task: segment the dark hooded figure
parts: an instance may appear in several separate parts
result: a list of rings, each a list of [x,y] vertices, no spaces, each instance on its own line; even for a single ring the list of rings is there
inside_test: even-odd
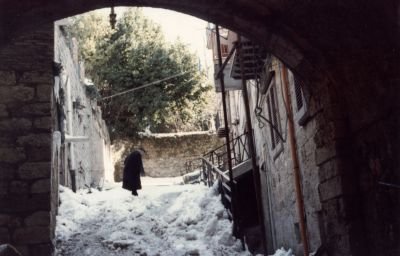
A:
[[[128,155],[124,162],[123,179],[123,183],[122,187],[125,189],[132,191],[132,195],[137,196],[138,196],[137,191],[138,190],[142,188],[141,186],[140,175],[144,175],[144,171],[142,161],[142,155],[143,155],[145,151],[143,149],[139,149],[134,151]]]

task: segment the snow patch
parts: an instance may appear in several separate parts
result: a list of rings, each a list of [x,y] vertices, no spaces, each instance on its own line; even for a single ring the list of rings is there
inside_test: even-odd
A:
[[[61,204],[57,218],[56,236],[57,240],[57,253],[64,256],[75,255],[120,256],[143,255],[161,255],[165,256],[186,255],[226,255],[249,256],[250,252],[241,250],[241,242],[231,236],[232,224],[228,219],[215,188],[208,188],[203,185],[163,185],[175,183],[175,179],[163,180],[148,178],[143,180],[143,189],[139,191],[139,197],[132,196],[129,191],[121,189],[121,184],[109,186],[104,191],[92,190],[91,194],[86,190],[82,190],[75,194],[67,188],[60,187]]]
[[[290,249],[287,251],[283,248],[276,250],[275,254],[271,255],[274,256],[295,256],[292,254],[292,250]]]

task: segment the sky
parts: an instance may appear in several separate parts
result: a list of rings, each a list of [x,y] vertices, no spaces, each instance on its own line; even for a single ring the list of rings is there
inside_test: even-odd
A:
[[[161,25],[165,33],[166,39],[169,41],[173,41],[178,37],[185,43],[189,45],[191,49],[199,51],[199,53],[202,53],[206,47],[205,43],[206,41],[206,30],[207,22],[203,20],[181,13],[164,9],[154,8],[144,8],[144,14],[153,20]]]
[[[158,8],[143,8],[145,15],[157,23],[161,25],[165,35],[165,38],[170,42],[174,42],[178,38],[189,47],[192,51],[198,55],[202,64],[203,68],[208,68],[212,67],[212,57],[211,51],[206,48],[206,33],[207,21],[202,20],[192,16],[177,12]]]
[[[169,42],[174,42],[179,38],[181,42],[187,45],[189,49],[199,57],[203,68],[209,69],[213,67],[212,62],[212,56],[211,51],[206,48],[206,28],[208,22],[189,15],[165,9],[145,7],[146,8],[142,8],[145,15],[157,23],[161,25],[163,31],[166,39]],[[116,10],[117,18],[127,7],[117,7]],[[103,11],[107,16],[110,11],[109,7],[101,10],[102,13]]]

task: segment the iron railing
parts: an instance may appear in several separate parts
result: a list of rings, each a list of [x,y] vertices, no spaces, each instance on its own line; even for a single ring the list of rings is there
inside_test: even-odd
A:
[[[206,185],[210,187],[218,181],[218,191],[221,195],[221,199],[222,203],[227,210],[229,219],[233,221],[234,225],[234,233],[237,238],[239,233],[238,230],[239,226],[238,223],[237,214],[235,214],[234,193],[237,184],[234,180],[231,182],[228,175],[226,171],[225,172],[216,166],[212,164],[209,160],[203,157],[202,159],[203,167],[201,175],[201,179]]]
[[[235,166],[251,158],[250,152],[248,148],[248,135],[249,134],[245,133],[235,138],[230,141],[232,152],[231,151],[232,166]],[[225,144],[205,154],[204,157],[206,159],[213,165],[218,167],[219,169],[224,171],[228,169],[227,166],[227,159],[228,159],[226,150],[226,146]]]
[[[186,161],[184,165],[184,170],[183,168],[180,172],[181,175],[184,175],[190,173],[194,171],[201,170],[202,168],[202,159],[200,158],[194,158],[186,160]]]
[[[221,195],[221,199],[222,203],[226,209],[230,220],[233,221],[233,235],[241,240],[244,247],[244,237],[241,228],[241,221],[237,213],[238,207],[236,196],[237,187],[237,183],[235,180],[231,180],[228,174],[226,145],[224,145],[207,153],[201,158],[202,164],[201,180],[208,186],[212,186],[218,181],[218,191]],[[248,146],[248,134],[245,133],[230,141],[232,151],[231,154],[232,166],[235,166],[251,158]]]

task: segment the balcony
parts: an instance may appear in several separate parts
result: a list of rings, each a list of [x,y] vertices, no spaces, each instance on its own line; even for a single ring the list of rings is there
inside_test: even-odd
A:
[[[235,79],[230,76],[232,67],[232,62],[228,63],[227,63],[225,67],[223,72],[224,78],[225,90],[241,90],[242,88],[242,84],[241,80],[239,80]],[[221,88],[220,79],[216,79],[215,82],[216,93],[217,92],[221,92]],[[217,73],[219,69],[219,67],[217,63],[214,68],[215,72]]]

